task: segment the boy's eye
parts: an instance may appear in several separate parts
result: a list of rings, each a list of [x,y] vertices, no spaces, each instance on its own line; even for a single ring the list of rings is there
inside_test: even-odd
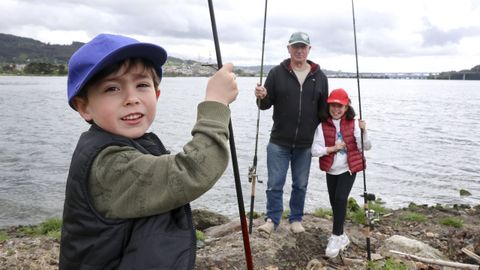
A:
[[[151,85],[147,83],[140,83],[139,82],[138,87],[148,87]]]
[[[120,90],[120,88],[113,86],[109,87],[108,86],[105,90],[105,92],[109,92],[118,91]]]

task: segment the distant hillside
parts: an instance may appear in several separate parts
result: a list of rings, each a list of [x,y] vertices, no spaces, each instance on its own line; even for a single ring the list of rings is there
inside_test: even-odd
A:
[[[74,42],[70,45],[56,45],[46,44],[36,40],[29,38],[20,37],[12,35],[0,33],[0,63],[23,64],[35,62],[54,64],[66,64],[72,53],[84,44],[79,42]]]
[[[0,33],[0,74],[32,75],[66,75],[67,71],[67,64],[69,59],[74,52],[85,43],[75,42],[69,45],[57,45],[47,44],[30,38],[20,37],[13,35]],[[190,60],[184,60],[173,57],[168,57],[167,62],[164,67],[164,76],[208,76],[212,75],[215,69],[209,66],[202,65],[202,63]],[[238,69],[238,76],[253,76],[253,75]]]
[[[68,60],[73,53],[85,43],[75,42],[69,45],[62,45],[48,44],[29,38],[21,37],[13,35],[0,33],[0,74],[35,75],[64,75],[68,72],[67,67]],[[409,79],[413,78],[424,79],[480,80],[480,64],[469,70],[443,72],[438,74],[430,74],[420,73],[416,74],[400,73],[361,73],[360,78],[400,78]],[[210,76],[216,71],[214,67],[192,60],[185,60],[173,57],[168,57],[167,62],[163,68],[164,76]],[[235,70],[236,76],[260,76],[260,66],[238,66]],[[355,78],[357,75],[351,72],[346,72],[326,70],[322,69],[328,77],[347,78]],[[265,77],[274,65],[265,65],[263,69],[263,74]]]

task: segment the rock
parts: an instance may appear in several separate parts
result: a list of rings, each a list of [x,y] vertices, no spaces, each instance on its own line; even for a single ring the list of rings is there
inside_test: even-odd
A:
[[[201,231],[203,231],[208,228],[219,225],[227,223],[230,221],[227,217],[217,213],[202,209],[195,209],[193,210],[192,211],[193,221],[195,228]]]
[[[312,259],[314,260],[309,261],[306,268],[308,270],[323,270],[326,268],[324,268],[322,263],[318,260],[316,259]]]
[[[393,250],[409,254],[427,258],[436,259],[447,260],[446,256],[436,249],[422,242],[402,236],[398,235],[394,235],[389,238],[385,240],[383,244],[380,248],[380,253],[386,256],[390,254],[389,250]]]
[[[212,227],[207,228],[205,231],[205,235],[208,237],[218,238],[241,230],[241,226],[240,221],[231,221],[231,222],[224,224]]]

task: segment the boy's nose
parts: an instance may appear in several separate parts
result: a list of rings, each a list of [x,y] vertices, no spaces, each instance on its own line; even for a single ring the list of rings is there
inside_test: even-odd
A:
[[[127,92],[126,90],[125,105],[132,105],[139,104],[140,102],[140,100],[136,94],[137,93],[133,90],[128,90]]]

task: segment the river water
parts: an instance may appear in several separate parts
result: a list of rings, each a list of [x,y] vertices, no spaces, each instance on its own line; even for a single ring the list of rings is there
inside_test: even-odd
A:
[[[362,202],[363,178],[369,191],[386,202],[386,207],[397,208],[405,206],[410,202],[421,204],[480,204],[480,81],[384,80],[365,80],[360,81],[361,91],[362,115],[367,123],[368,135],[373,145],[372,149],[366,152],[367,166],[365,176],[360,172],[350,195]],[[65,183],[71,156],[79,136],[89,126],[66,103],[66,77],[20,77],[0,76],[0,227],[13,225],[38,223],[49,217],[61,216],[63,205]],[[203,98],[207,78],[164,78],[161,84],[161,93],[156,119],[152,128],[171,151],[178,152],[189,139],[196,115],[196,106]],[[238,78],[240,93],[237,99],[230,107],[245,208],[249,211],[251,188],[246,175],[254,157],[257,111],[252,90],[259,78]],[[192,203],[192,208],[204,208],[222,213],[230,217],[239,216],[232,167],[230,166],[214,188]],[[265,182],[256,186],[255,211],[265,212],[265,194],[267,175],[265,154],[271,126],[271,110],[261,111],[258,147],[258,177]],[[312,161],[306,205],[306,211],[310,212],[319,207],[329,207],[324,173],[318,169],[318,158]],[[353,79],[329,79],[330,89],[342,87],[348,91],[358,114],[357,80]],[[291,181],[289,177],[285,189],[284,202],[287,207]],[[467,189],[473,195],[461,197],[459,189]]]

